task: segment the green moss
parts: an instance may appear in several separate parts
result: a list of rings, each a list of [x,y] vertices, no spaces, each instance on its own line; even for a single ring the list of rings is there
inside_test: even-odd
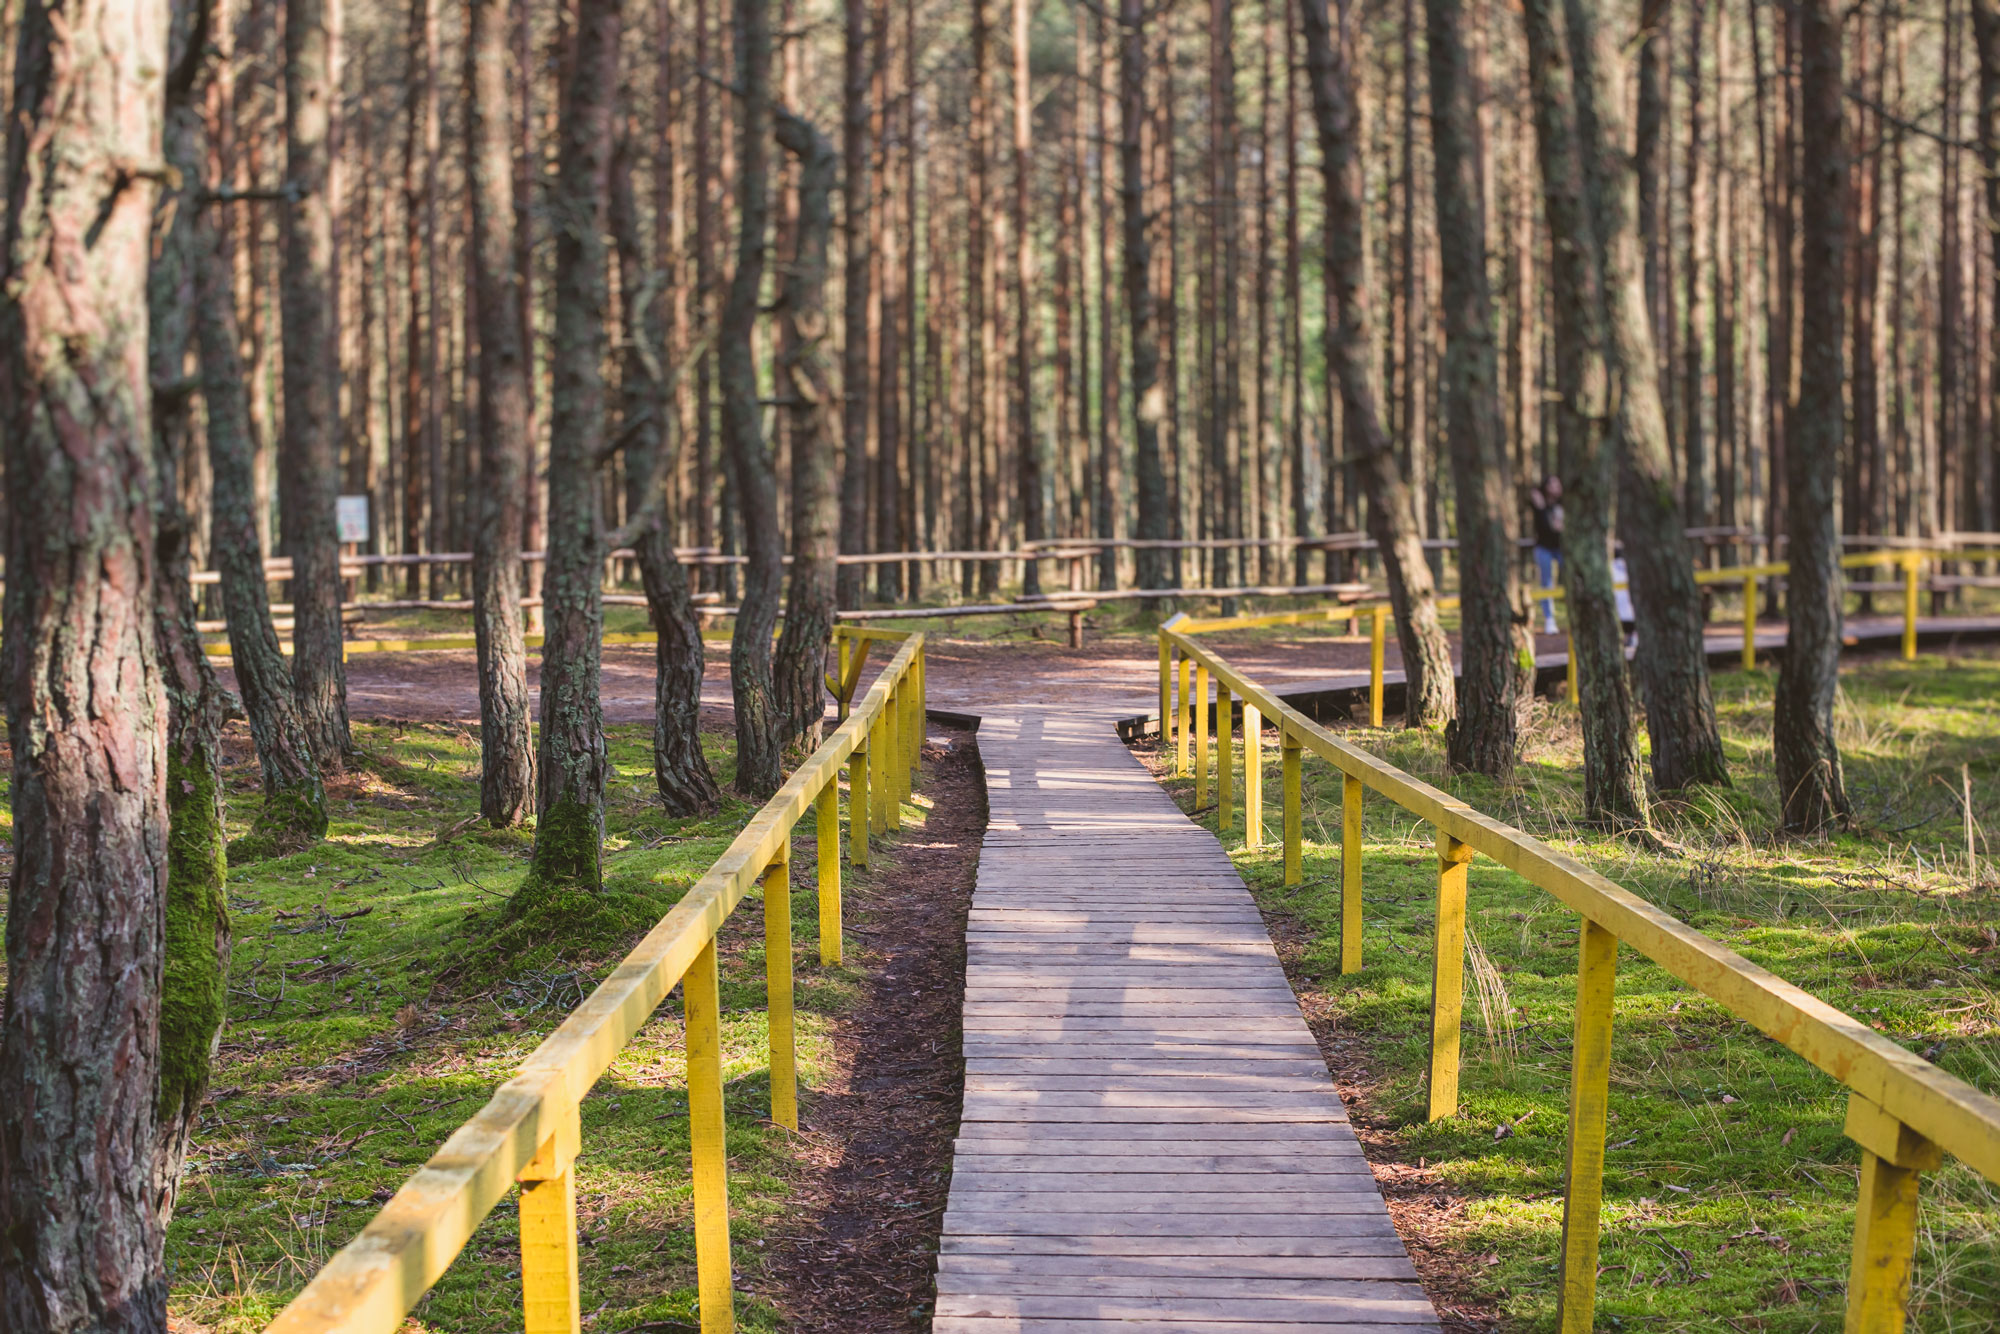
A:
[[[228,844],[228,862],[232,865],[243,865],[300,851],[325,837],[329,822],[323,788],[316,778],[308,782],[266,789],[262,804],[249,832]]]
[[[176,1118],[187,1100],[198,1096],[208,1083],[215,1040],[224,1019],[227,990],[223,959],[230,927],[225,885],[224,832],[214,770],[207,762],[183,760],[170,749],[168,763],[170,819],[167,886],[164,919],[164,960],[160,1021],[159,1115],[164,1122]]]
[[[566,797],[541,815],[537,826],[528,883],[596,892],[601,886],[601,861],[603,834],[603,810]]]

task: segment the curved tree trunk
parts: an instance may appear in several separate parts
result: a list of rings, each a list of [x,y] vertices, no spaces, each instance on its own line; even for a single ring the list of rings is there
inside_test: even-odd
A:
[[[789,411],[792,478],[792,562],[783,631],[777,649],[774,681],[777,710],[786,736],[818,745],[824,716],[826,652],[834,620],[838,509],[832,461],[840,423],[833,388],[820,352],[828,332],[823,297],[831,219],[830,197],[841,166],[829,143],[811,123],[783,108],[776,115],[776,141],[800,161],[795,251],[784,271],[776,304],[779,327],[776,371],[779,395]]]
[[[0,1327],[14,1334],[95,1330],[165,1334],[167,1290],[153,1169],[158,1117],[163,929],[168,871],[167,712],[157,641],[157,479],[147,355],[147,273],[157,177],[131,168],[160,161],[169,10],[165,0],[26,0],[20,13],[7,145],[4,248],[0,258],[0,390],[8,513],[4,632],[0,655],[12,758],[13,849],[4,1016],[0,1024]]]
[[[779,609],[782,560],[774,465],[762,431],[752,337],[767,254],[771,36],[767,0],[734,0],[739,126],[737,145],[738,257],[719,327],[718,367],[721,381],[724,441],[743,525],[746,564],[740,610],[732,636],[731,667],[737,746],[737,791],[760,801],[774,793],[782,780],[782,724],[775,695],[772,664],[772,637]]]
[[[1517,631],[1525,631],[1525,608],[1519,604],[1511,514],[1515,505],[1500,398],[1498,355],[1492,329],[1479,158],[1476,98],[1460,0],[1426,0],[1435,195],[1442,266],[1441,300],[1447,341],[1441,375],[1458,517],[1462,672],[1457,697],[1457,715],[1446,731],[1450,766],[1504,779],[1512,774],[1517,752]]]
[[[1700,593],[1684,533],[1645,292],[1644,270],[1634,218],[1637,185],[1627,144],[1622,50],[1589,0],[1566,0],[1571,57],[1576,69],[1577,123],[1602,264],[1607,342],[1616,376],[1620,475],[1618,521],[1625,544],[1640,639],[1638,666],[1644,696],[1656,787],[1674,791],[1696,783],[1728,782],[1710,689],[1702,630]]]
[[[235,703],[218,682],[201,643],[189,577],[191,517],[181,502],[181,469],[192,435],[192,383],[186,379],[186,361],[193,342],[201,228],[197,226],[205,140],[196,94],[205,62],[207,7],[183,3],[175,13],[163,148],[165,158],[179,170],[179,187],[161,200],[149,287],[149,354],[154,390],[154,441],[159,480],[156,544],[159,578],[155,617],[167,705],[166,782],[169,830],[160,1030],[159,1124],[152,1162],[154,1192],[163,1224],[172,1212],[192,1128],[206,1092],[226,1010],[226,984],[231,942],[219,766],[221,731]]]
[[[1328,259],[1339,310],[1327,333],[1327,356],[1339,381],[1345,428],[1368,500],[1368,529],[1377,544],[1389,586],[1406,676],[1406,726],[1441,726],[1453,716],[1455,692],[1449,644],[1438,617],[1434,581],[1421,545],[1414,499],[1383,426],[1370,354],[1373,333],[1366,280],[1362,181],[1348,52],[1346,2],[1340,8],[1341,33],[1332,31],[1326,0],[1300,0],[1314,117],[1321,148],[1327,206]]]
[[[545,630],[541,675],[537,829],[529,883],[599,888],[607,759],[600,701],[604,538],[600,510],[600,461],[604,456],[604,312],[608,299],[604,244],[621,24],[619,0],[579,0],[570,85],[564,100],[556,208],[555,319],[547,557],[544,590]]]
[[[1850,812],[1833,725],[1842,625],[1841,584],[1834,498],[1843,441],[1842,281],[1845,243],[1844,183],[1847,170],[1842,134],[1841,29],[1830,0],[1806,0],[1801,7],[1801,108],[1802,300],[1801,385],[1787,458],[1789,559],[1788,636],[1774,703],[1774,752],[1786,829],[1813,834],[1846,820]]]
[[[284,0],[286,180],[298,193],[280,212],[283,255],[280,288],[283,335],[283,438],[278,461],[283,547],[293,560],[294,647],[292,678],[302,721],[321,770],[339,770],[351,746],[346,707],[336,502],[339,488],[335,314],[337,286],[333,248],[331,109],[335,101],[333,12],[326,0]]]
[[[1554,244],[1549,274],[1552,290],[1559,463],[1565,506],[1563,580],[1572,651],[1576,656],[1584,746],[1585,814],[1594,823],[1621,824],[1645,819],[1635,720],[1608,552],[1618,453],[1608,424],[1610,377],[1604,345],[1601,261],[1588,204],[1577,137],[1571,70],[1560,21],[1560,0],[1528,0],[1523,9],[1546,215]]]
[[[517,282],[512,143],[508,103],[509,37],[503,0],[471,0],[467,46],[466,113],[471,262],[477,291],[479,468],[472,554],[473,609],[481,710],[481,816],[498,828],[522,822],[533,799],[535,770],[526,678],[526,652],[521,611],[523,505],[530,453],[528,369],[522,338],[522,295]]]

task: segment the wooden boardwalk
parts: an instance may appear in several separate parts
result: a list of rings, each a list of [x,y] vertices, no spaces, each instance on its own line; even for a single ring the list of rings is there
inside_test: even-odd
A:
[[[1438,1328],[1436,1313],[1420,1287],[1249,893],[1214,837],[1188,820],[1114,735],[1112,714],[1033,706],[982,714],[979,738],[991,809],[970,916],[964,1021],[965,1099],[938,1270],[936,1334],[1202,1334]]]

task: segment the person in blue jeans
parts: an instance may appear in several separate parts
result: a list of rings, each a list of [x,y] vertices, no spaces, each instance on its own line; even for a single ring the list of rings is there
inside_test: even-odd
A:
[[[1560,563],[1563,526],[1562,489],[1559,478],[1548,476],[1528,494],[1533,520],[1533,549],[1540,587],[1544,589],[1553,589]],[[1544,597],[1541,601],[1544,634],[1558,633],[1553,599]]]

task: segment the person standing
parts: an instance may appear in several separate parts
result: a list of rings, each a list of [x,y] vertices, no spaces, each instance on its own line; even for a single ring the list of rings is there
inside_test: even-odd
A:
[[[1558,477],[1544,477],[1540,485],[1529,492],[1529,501],[1533,518],[1533,548],[1539,583],[1543,590],[1554,588],[1560,562],[1563,527],[1562,486]],[[1544,634],[1559,633],[1551,597],[1543,597],[1541,601]]]

